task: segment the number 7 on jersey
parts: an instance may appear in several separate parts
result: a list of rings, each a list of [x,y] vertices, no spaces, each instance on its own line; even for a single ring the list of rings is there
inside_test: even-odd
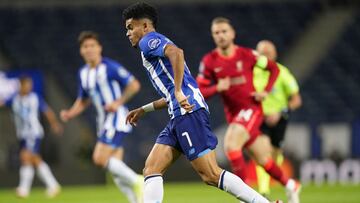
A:
[[[183,131],[182,136],[185,136],[186,137],[190,147],[192,147],[192,143],[189,135],[188,132],[184,132]]]

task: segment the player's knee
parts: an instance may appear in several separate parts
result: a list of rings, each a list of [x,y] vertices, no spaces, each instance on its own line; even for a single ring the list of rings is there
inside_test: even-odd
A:
[[[37,167],[43,162],[42,158],[38,155],[34,155],[32,161],[33,165],[36,167]]]
[[[32,165],[32,157],[31,153],[27,150],[22,150],[20,153],[20,160],[23,165]]]
[[[224,148],[225,152],[235,151],[237,150],[241,150],[243,146],[249,138],[249,136],[247,130],[243,126],[239,125],[232,125],[231,127],[230,125],[231,130],[229,130],[225,136],[224,144]]]
[[[269,160],[269,159],[273,159],[272,158],[270,155],[266,155],[266,156],[261,155],[256,157],[255,156],[255,160],[257,164],[263,167],[264,167]]]
[[[101,167],[106,167],[107,161],[108,160],[104,158],[106,157],[97,154],[93,154],[93,162],[96,166]]]

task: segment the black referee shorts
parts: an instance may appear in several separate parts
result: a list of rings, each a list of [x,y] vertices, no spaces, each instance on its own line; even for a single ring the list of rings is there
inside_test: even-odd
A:
[[[270,137],[271,143],[274,147],[281,148],[283,143],[287,126],[288,122],[288,118],[283,116],[282,116],[278,123],[274,126],[268,126],[264,121],[261,126],[261,131],[266,135]]]

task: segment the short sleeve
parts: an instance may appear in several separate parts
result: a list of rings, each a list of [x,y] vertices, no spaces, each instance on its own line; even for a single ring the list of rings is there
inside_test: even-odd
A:
[[[262,55],[261,55],[257,57],[256,66],[262,69],[266,69],[268,62],[268,58]]]
[[[257,62],[259,56],[260,56],[258,52],[252,49],[247,48],[243,48],[242,50],[242,54],[245,55],[244,58],[249,65],[250,65],[249,67],[253,69],[254,68],[258,65]]]
[[[165,37],[158,34],[151,34],[151,33],[146,36],[140,41],[139,46],[144,55],[150,57],[164,57],[165,55],[164,50],[167,44],[173,44],[169,39]]]
[[[44,112],[48,110],[48,106],[44,99],[40,96],[36,96],[38,97],[39,105],[39,110],[40,112]]]
[[[210,64],[209,60],[205,55],[201,61],[199,67],[198,79],[200,77],[202,79],[203,79],[209,83],[214,80],[213,74],[212,70],[209,65]]]
[[[81,75],[80,77],[80,72],[79,70],[78,79],[78,98],[85,99],[89,97],[88,93],[84,88],[82,84]]]
[[[128,85],[134,78],[134,77],[125,67],[118,63],[114,63],[114,62],[108,65],[108,76],[119,83],[121,87],[124,87]]]
[[[282,71],[282,75],[281,78],[283,82],[284,86],[286,92],[288,96],[295,94],[299,92],[299,87],[297,82],[295,78],[287,68],[283,67],[281,71]]]

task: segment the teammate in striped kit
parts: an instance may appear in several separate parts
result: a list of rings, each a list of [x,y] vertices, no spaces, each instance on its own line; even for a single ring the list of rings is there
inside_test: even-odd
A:
[[[140,83],[120,64],[108,58],[102,57],[102,47],[97,33],[90,31],[82,31],[79,36],[80,52],[86,64],[79,70],[79,90],[78,97],[70,109],[61,111],[61,117],[64,122],[77,116],[86,109],[91,101],[97,109],[98,133],[98,139],[93,154],[93,160],[95,164],[108,170],[113,176],[114,181],[126,196],[131,203],[138,203],[142,202],[143,177],[137,174],[122,161],[123,155],[123,144],[122,140],[131,130],[131,126],[126,124],[125,121],[128,110],[125,104],[140,90]]]
[[[167,107],[170,117],[170,121],[158,137],[155,144],[146,161],[143,172],[145,177],[144,198],[144,203],[161,203],[163,199],[163,180],[162,176],[170,165],[180,157],[181,153],[185,155],[204,182],[210,185],[215,186],[229,193],[239,199],[248,202],[270,202],[244,183],[240,178],[235,175],[220,168],[216,162],[214,150],[217,144],[217,139],[210,129],[208,108],[201,93],[184,60],[184,56],[183,51],[179,48],[170,40],[163,35],[155,31],[157,20],[157,13],[156,9],[145,3],[137,3],[130,6],[123,11],[123,17],[126,22],[127,35],[133,47],[139,47],[142,56],[143,64],[146,69],[148,76],[154,87],[162,98],[136,109],[131,111],[128,115],[127,120],[131,125],[136,125],[137,121],[148,112]]]
[[[43,181],[47,188],[46,192],[47,196],[51,198],[54,197],[60,193],[60,186],[51,171],[49,167],[42,159],[39,153],[41,141],[44,135],[44,131],[39,119],[39,112],[43,113],[49,122],[54,133],[61,134],[62,128],[57,119],[53,111],[45,102],[41,97],[32,91],[33,83],[30,77],[25,76],[20,78],[20,88],[19,93],[16,94],[11,98],[4,102],[0,102],[0,106],[5,105],[12,108],[14,116],[17,136],[20,141],[20,156],[21,164],[19,173],[20,177],[19,185],[16,190],[17,196],[24,198],[28,197],[31,187],[34,175],[34,167],[36,167],[39,178]]]

